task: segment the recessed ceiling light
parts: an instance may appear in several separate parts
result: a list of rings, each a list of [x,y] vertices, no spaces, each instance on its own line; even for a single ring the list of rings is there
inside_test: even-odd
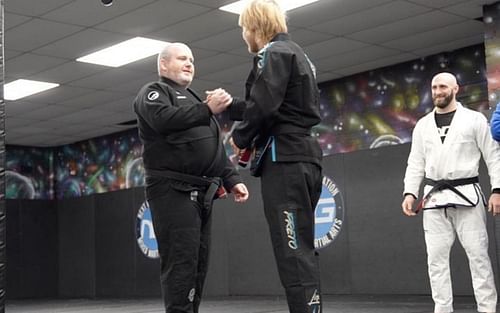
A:
[[[299,7],[304,6],[318,1],[320,0],[277,0],[281,7],[284,11],[289,11]],[[218,9],[225,11],[237,14],[240,14],[248,2],[248,0],[241,0],[221,7]]]
[[[60,84],[38,81],[22,79],[17,80],[4,85],[4,96],[5,100],[16,100],[25,97],[50,89],[60,86],[58,85]]]
[[[77,61],[113,67],[117,67],[142,59],[159,53],[168,43],[163,41],[145,38],[143,37],[136,37],[131,39],[79,58],[78,57]]]

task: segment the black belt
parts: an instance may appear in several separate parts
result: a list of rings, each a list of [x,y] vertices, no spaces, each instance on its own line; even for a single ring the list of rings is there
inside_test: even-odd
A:
[[[424,196],[422,200],[417,207],[417,212],[422,209],[425,203],[430,196],[435,192],[447,189],[452,191],[467,202],[472,206],[475,206],[475,204],[458,190],[454,187],[472,184],[479,183],[479,179],[477,175],[476,177],[464,178],[460,179],[448,180],[442,179],[444,180],[433,180],[428,178],[424,178],[424,184],[432,186],[428,193]]]
[[[145,169],[146,175],[162,177],[179,181],[187,183],[195,186],[206,187],[206,190],[203,205],[208,209],[211,207],[213,199],[215,199],[216,194],[219,187],[222,187],[222,180],[220,177],[216,177],[196,176],[192,175],[169,170],[165,170]]]
[[[273,135],[288,134],[297,134],[310,135],[311,133],[311,129],[309,128],[300,127],[295,125],[289,124],[279,124],[274,127],[273,128],[271,132]]]

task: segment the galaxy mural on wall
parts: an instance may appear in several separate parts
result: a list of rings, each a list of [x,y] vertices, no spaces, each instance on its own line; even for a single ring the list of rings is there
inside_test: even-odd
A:
[[[142,147],[137,134],[137,130],[132,130],[59,147],[55,153],[55,185],[56,195],[58,199],[81,196],[112,191],[144,185],[144,172],[141,155]]]
[[[500,4],[498,3],[492,5],[483,7],[484,12],[483,17],[485,28],[485,56],[488,72],[487,71],[488,79],[488,87],[490,106],[495,109],[496,104],[500,102],[500,39],[497,34],[500,27]]]
[[[51,148],[33,148],[13,146],[8,146],[6,156],[6,173],[5,171],[6,195],[6,199],[54,199],[53,153]]]
[[[377,148],[386,145],[406,143],[411,141],[411,133],[418,119],[433,108],[430,87],[432,76],[441,71],[448,71],[456,74],[461,88],[457,97],[464,105],[477,110],[488,110],[488,105],[483,46],[479,45],[448,53],[437,55],[340,79],[320,85],[322,123],[313,130],[322,147],[324,155],[349,152],[361,149]]]

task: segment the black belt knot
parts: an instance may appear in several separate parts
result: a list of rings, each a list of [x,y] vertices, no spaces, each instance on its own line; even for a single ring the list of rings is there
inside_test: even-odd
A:
[[[424,178],[424,184],[432,186],[428,193],[422,199],[417,207],[417,213],[421,209],[426,209],[422,207],[424,207],[425,203],[432,194],[438,191],[441,191],[446,189],[450,190],[456,194],[467,202],[472,206],[476,205],[458,190],[455,187],[472,184],[479,183],[479,179],[477,175],[476,177],[463,178],[459,179],[448,180],[444,179],[440,180],[433,180],[429,178]]]
[[[218,188],[222,186],[222,179],[218,177],[197,176],[174,171],[169,170],[165,170],[145,169],[146,175],[153,176],[157,176],[175,180],[187,183],[195,186],[206,187],[206,189],[203,206],[208,209],[211,207],[212,201],[215,198]]]

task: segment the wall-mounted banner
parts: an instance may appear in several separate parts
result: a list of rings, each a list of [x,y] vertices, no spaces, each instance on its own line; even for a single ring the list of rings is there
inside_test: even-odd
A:
[[[146,257],[154,259],[159,257],[158,247],[154,231],[151,211],[146,200],[140,207],[137,215],[136,230],[136,236],[138,245],[140,249]]]
[[[331,244],[336,238],[341,231],[344,219],[344,205],[341,193],[334,181],[328,177],[323,176],[322,185],[322,192],[315,211],[315,240],[314,244],[316,249],[321,249]]]

